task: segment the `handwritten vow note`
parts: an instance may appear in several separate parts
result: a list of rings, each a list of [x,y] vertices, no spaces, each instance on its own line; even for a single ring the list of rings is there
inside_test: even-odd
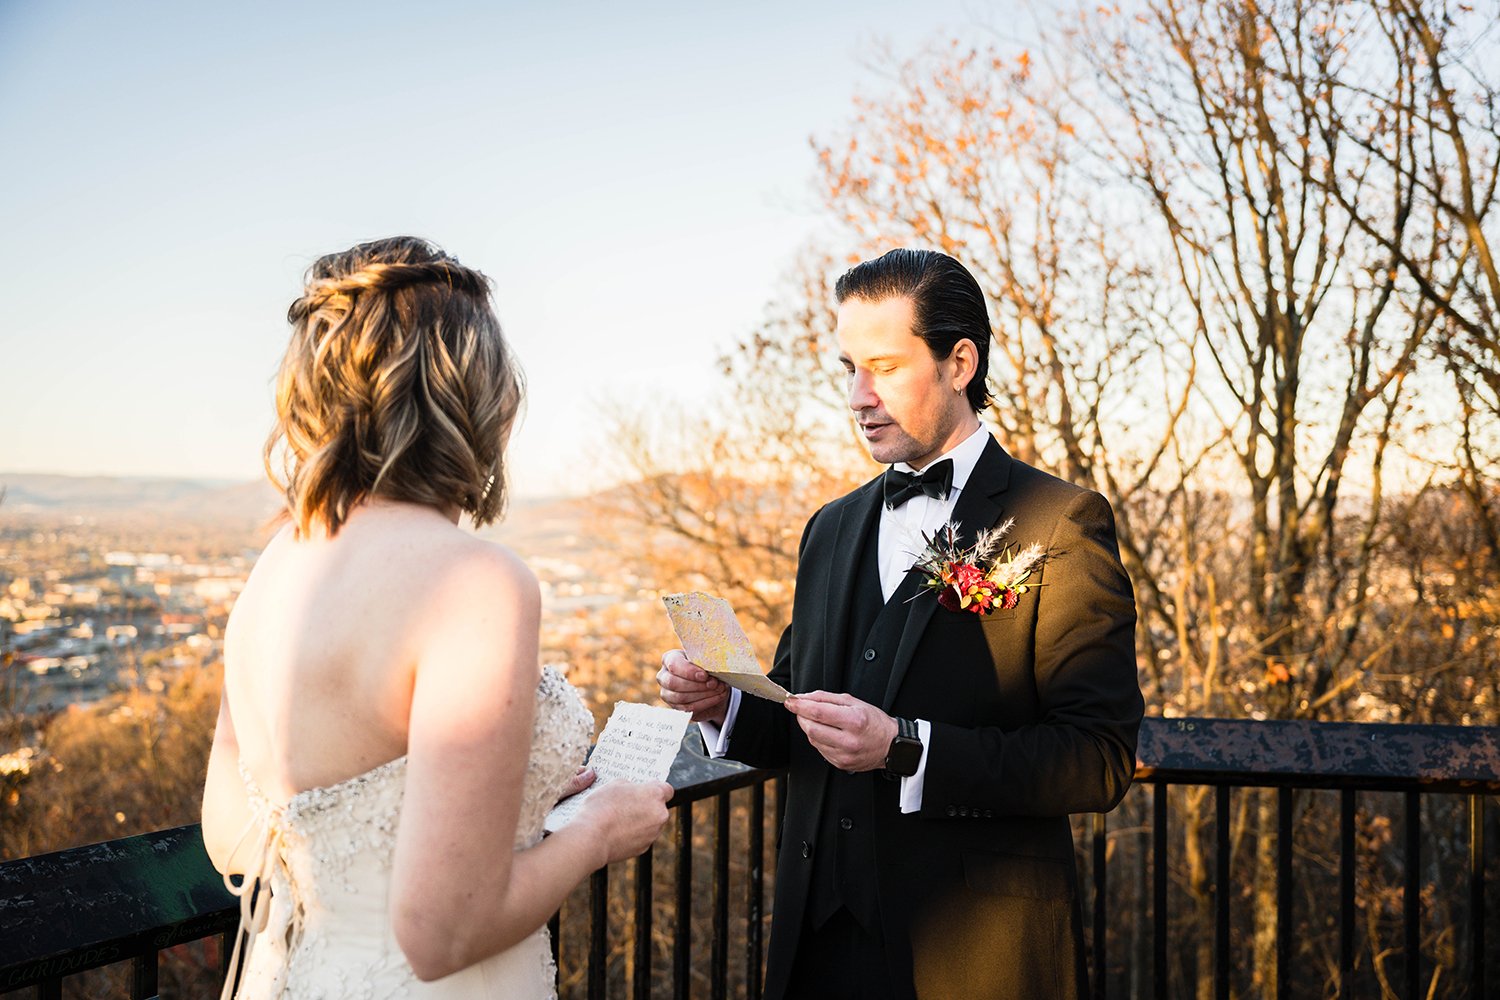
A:
[[[761,670],[751,644],[726,600],[699,592],[664,595],[663,600],[674,630],[689,659],[717,679],[744,692],[782,704],[790,693],[768,678]]]
[[[597,777],[589,788],[564,800],[549,813],[544,824],[545,832],[555,832],[576,816],[584,800],[598,788],[612,781],[648,782],[666,780],[690,719],[690,713],[654,706],[622,702],[616,704],[588,760],[588,766],[595,770]]]

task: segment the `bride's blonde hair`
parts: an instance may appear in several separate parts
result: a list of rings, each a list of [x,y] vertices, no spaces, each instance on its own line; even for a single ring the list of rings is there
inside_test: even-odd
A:
[[[304,292],[288,309],[293,332],[276,380],[276,423],[263,451],[267,473],[286,498],[286,512],[301,537],[315,526],[336,534],[357,503],[375,496],[463,510],[482,526],[502,514],[505,501],[504,442],[520,405],[523,382],[490,303],[490,280],[421,238],[397,237],[365,243],[321,258],[308,270]]]

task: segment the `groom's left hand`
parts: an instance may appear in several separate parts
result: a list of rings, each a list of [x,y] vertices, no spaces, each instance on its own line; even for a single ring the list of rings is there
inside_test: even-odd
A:
[[[885,765],[890,746],[899,731],[895,719],[874,706],[845,693],[816,691],[789,697],[784,706],[793,713],[809,741],[830,764],[841,770],[852,773],[874,770]]]

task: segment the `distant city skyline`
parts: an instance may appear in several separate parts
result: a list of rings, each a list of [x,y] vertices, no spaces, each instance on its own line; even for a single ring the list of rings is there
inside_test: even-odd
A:
[[[528,410],[512,444],[513,483],[518,497],[577,492],[603,485],[609,472],[599,410],[612,402],[669,399],[706,410],[716,406],[716,356],[754,328],[801,247],[830,225],[813,194],[810,136],[835,134],[852,116],[854,95],[885,84],[865,63],[882,42],[901,55],[1001,15],[963,0],[912,5],[878,0],[856,4],[685,5],[668,3],[256,5],[58,3],[0,5],[0,129],[10,153],[0,165],[1,278],[0,471],[254,480],[271,418],[271,380],[286,339],[285,310],[315,256],[375,236],[409,232],[430,238],[495,279],[497,310],[529,377]]]

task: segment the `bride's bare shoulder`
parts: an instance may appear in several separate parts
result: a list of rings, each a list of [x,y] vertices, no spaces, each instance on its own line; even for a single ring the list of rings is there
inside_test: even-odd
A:
[[[476,676],[510,677],[537,676],[536,645],[541,618],[541,590],[536,576],[519,556],[503,546],[469,536],[457,542],[446,542],[431,560],[432,572],[425,586],[413,591],[418,603],[412,608],[416,647],[420,650],[418,673],[436,677],[452,676],[471,686]]]
[[[495,601],[516,601],[529,606],[539,606],[540,590],[536,575],[515,552],[503,545],[461,532],[454,532],[453,536],[444,539],[443,544],[430,550],[432,568],[428,588],[453,610],[465,609]]]

